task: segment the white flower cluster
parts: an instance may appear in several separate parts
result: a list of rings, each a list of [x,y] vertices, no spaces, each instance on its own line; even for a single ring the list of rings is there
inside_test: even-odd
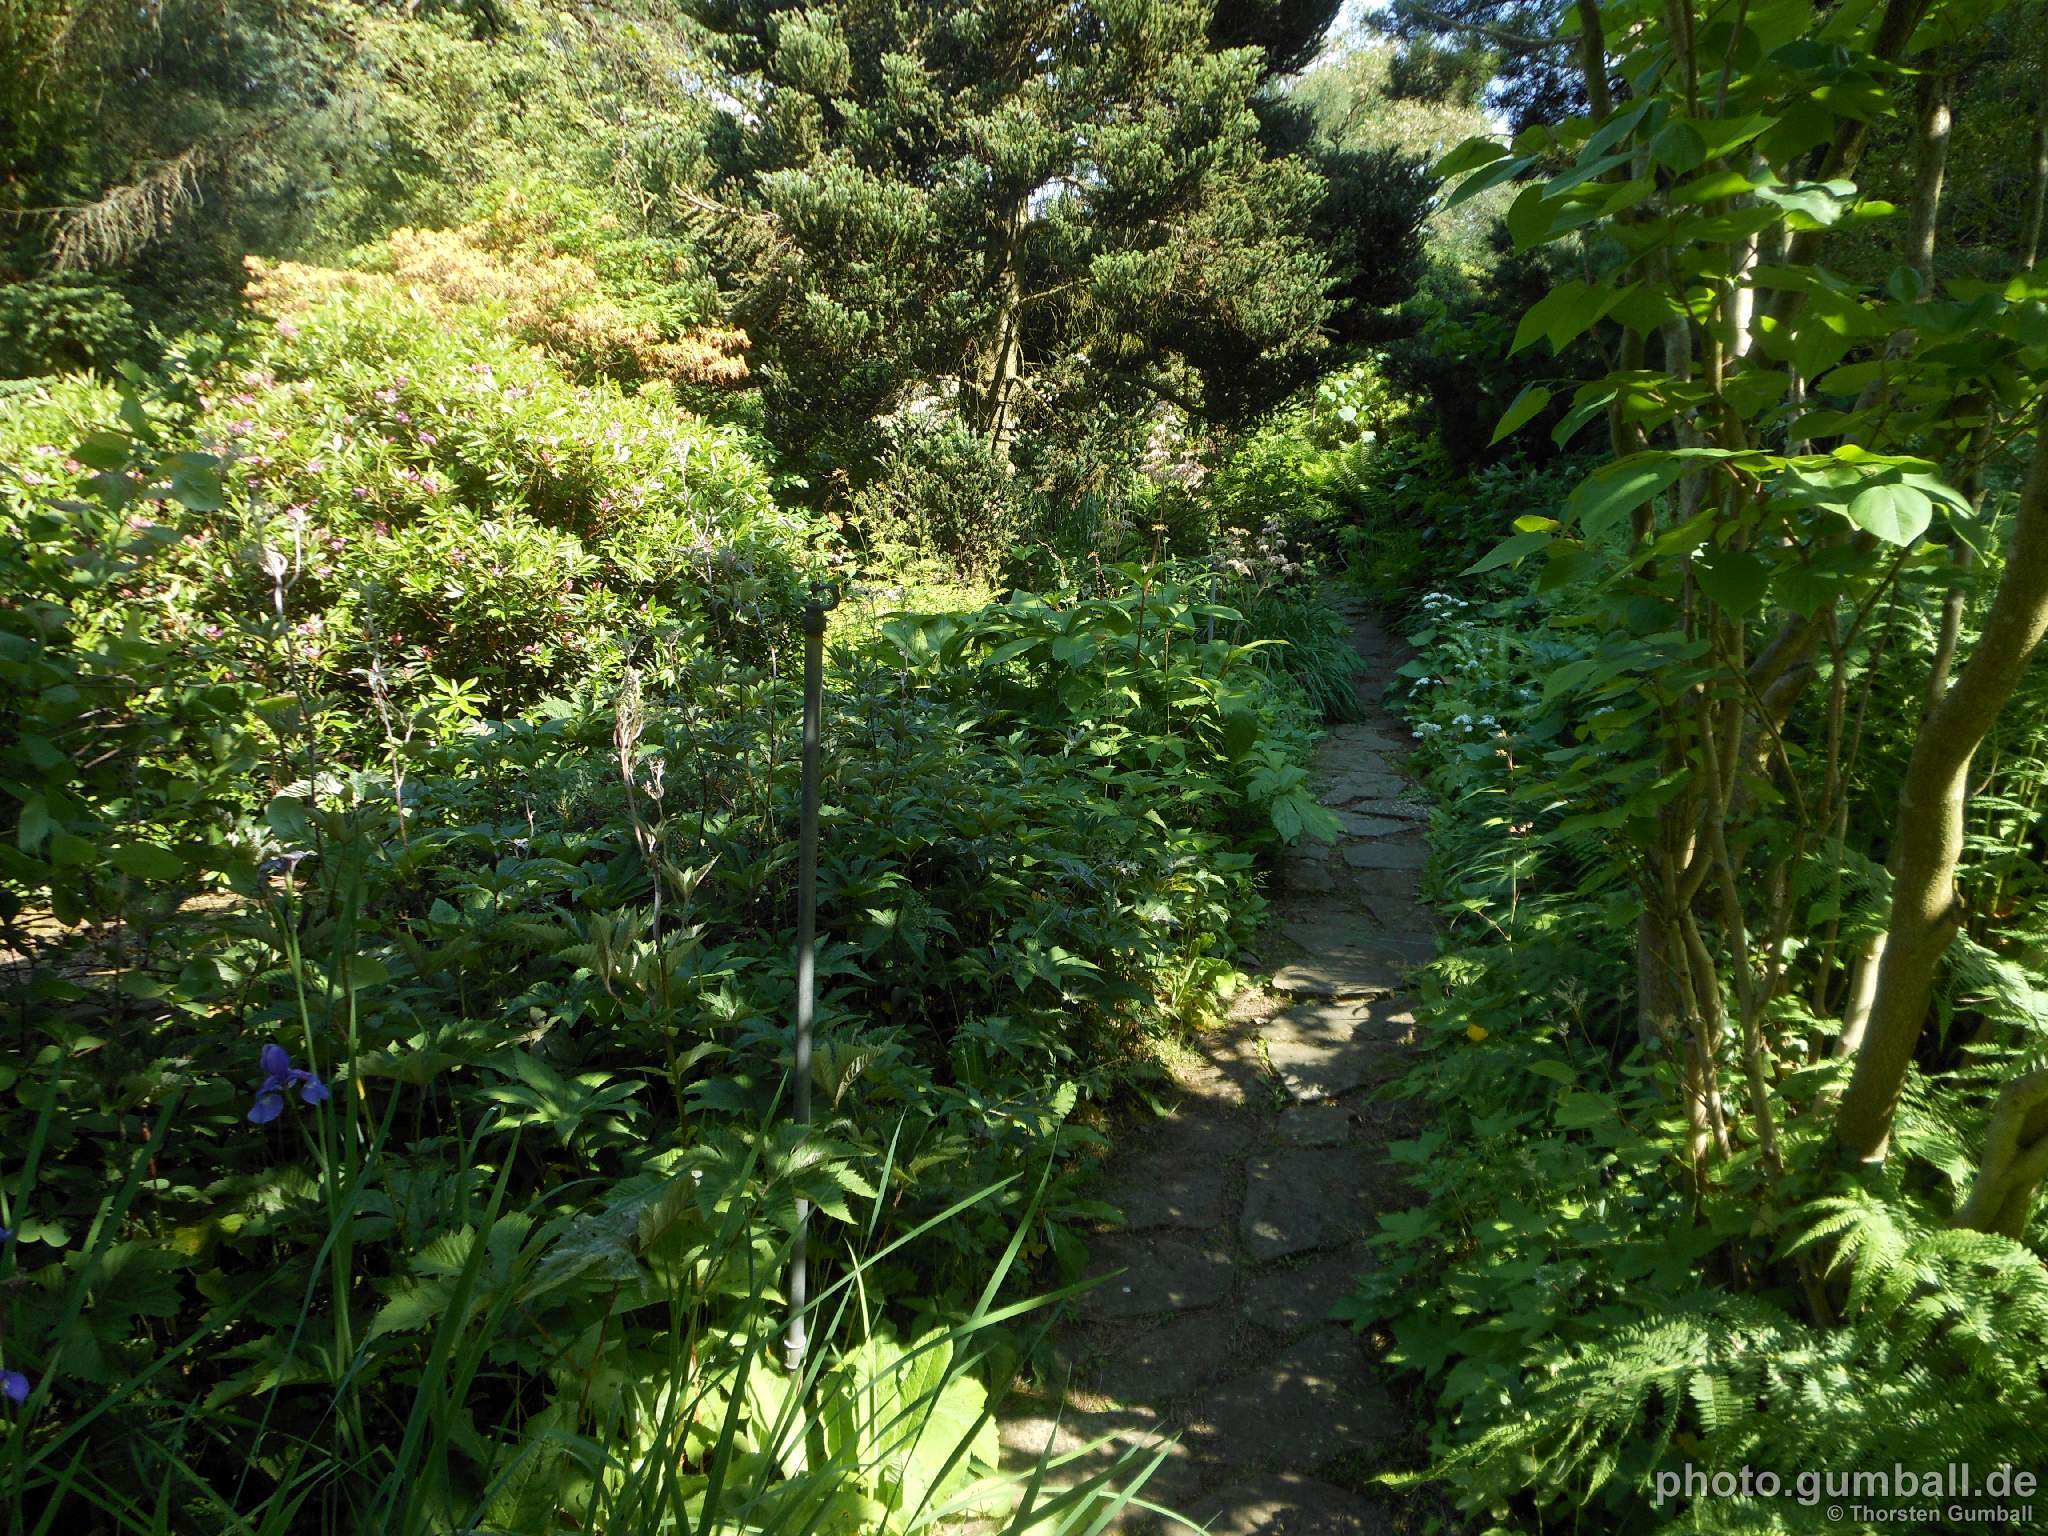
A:
[[[1457,616],[1459,611],[1472,606],[1470,601],[1445,592],[1433,592],[1422,595],[1420,606],[1431,620],[1439,621]]]
[[[1453,717],[1449,728],[1467,736],[1478,734],[1504,740],[1508,733],[1501,728],[1496,718],[1490,714],[1473,715],[1468,713],[1461,713]],[[1411,733],[1416,739],[1425,739],[1442,733],[1447,727],[1433,722],[1421,722]]]
[[[1303,567],[1286,549],[1281,520],[1277,516],[1268,518],[1256,535],[1244,528],[1233,526],[1222,529],[1216,559],[1221,569],[1240,578],[1283,578],[1301,574]]]
[[[1141,472],[1158,484],[1175,485],[1191,491],[1200,486],[1208,473],[1199,456],[1199,444],[1187,433],[1179,420],[1161,417],[1151,424],[1140,464]]]

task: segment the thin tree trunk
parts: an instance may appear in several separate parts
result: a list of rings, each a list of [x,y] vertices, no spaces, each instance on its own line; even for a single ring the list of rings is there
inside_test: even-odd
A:
[[[1886,1152],[1897,1103],[1923,1027],[1937,968],[1961,922],[1954,880],[1962,848],[1969,768],[1976,751],[2014,690],[2048,624],[2048,405],[2036,416],[2034,453],[2016,517],[2009,556],[1970,660],[1919,731],[1903,784],[1893,840],[1893,898],[1870,1019],[1850,1086],[1837,1112],[1836,1135],[1846,1154],[1859,1162],[1879,1161]]]
[[[998,460],[1008,466],[1015,432],[1016,394],[1021,376],[1021,336],[1022,288],[1018,262],[1024,225],[1028,215],[1028,202],[1020,198],[1007,210],[1000,255],[1001,268],[997,276],[998,303],[979,426]]]
[[[2035,1194],[2048,1171],[2048,1068],[2008,1083],[1993,1111],[1979,1176],[1967,1200],[1954,1217],[1951,1225],[2000,1234],[2018,1240],[2023,1236]]]
[[[1958,537],[1953,544],[1952,563],[1955,573],[1943,602],[1935,649],[1924,697],[1924,711],[1930,714],[1948,688],[1967,603],[1967,592],[1962,582],[1974,562],[1974,552],[1969,544]],[[1982,408],[1987,418],[1974,434],[1965,459],[1964,492],[1974,513],[1981,512],[1987,492],[1986,459],[1994,422],[1992,405],[1987,399]]]
[[[1867,1029],[1876,994],[1879,970],[1884,949],[1884,935],[1880,933],[1872,936],[1856,953],[1851,969],[1848,995],[1843,1006],[1841,1034],[1837,1040],[1835,1054],[1839,1057],[1851,1057],[1859,1050]]]
[[[2032,135],[2029,190],[2021,225],[2020,263],[2023,271],[2030,271],[2037,261],[2043,235],[2044,211],[2048,211],[2048,5],[2044,5],[2037,20],[2035,33],[2037,70],[2035,122]]]
[[[1607,116],[1613,108],[1606,72],[1604,32],[1598,0],[1576,0],[1576,9],[1580,25],[1580,63],[1592,117],[1597,121]]]
[[[1943,71],[1923,76],[1920,89],[1914,198],[1912,208],[1912,223],[1905,256],[1930,291],[1933,283],[1933,265],[1940,206],[1951,140],[1953,75]]]

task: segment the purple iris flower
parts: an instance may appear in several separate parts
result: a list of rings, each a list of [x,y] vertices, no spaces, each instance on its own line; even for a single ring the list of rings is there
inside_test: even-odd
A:
[[[288,1053],[282,1046],[272,1043],[264,1046],[259,1054],[259,1063],[265,1075],[247,1117],[253,1123],[266,1124],[276,1119],[283,1109],[285,1093],[293,1086],[299,1086],[301,1100],[309,1105],[326,1102],[330,1096],[328,1087],[312,1071],[293,1067]]]
[[[0,1371],[0,1394],[16,1404],[24,1403],[30,1394],[30,1384],[27,1376],[17,1370]]]

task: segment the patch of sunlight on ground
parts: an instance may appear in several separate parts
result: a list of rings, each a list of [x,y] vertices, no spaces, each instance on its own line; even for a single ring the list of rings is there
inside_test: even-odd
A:
[[[864,573],[846,589],[840,608],[832,615],[830,633],[833,640],[848,644],[876,636],[883,620],[898,615],[926,616],[965,613],[982,608],[994,600],[994,589],[986,582],[963,581],[949,563],[934,559],[903,563],[881,572]]]

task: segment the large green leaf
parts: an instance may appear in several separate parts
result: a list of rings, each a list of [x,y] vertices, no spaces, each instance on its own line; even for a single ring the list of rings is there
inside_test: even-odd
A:
[[[174,852],[156,845],[137,842],[122,845],[108,850],[109,861],[121,871],[139,879],[158,881],[176,880],[186,872],[185,862]]]
[[[1465,140],[1446,153],[1432,168],[1432,173],[1437,179],[1446,180],[1504,158],[1508,153],[1506,146],[1491,137],[1474,137]]]
[[[1768,561],[1748,550],[1710,549],[1694,558],[1692,571],[1700,587],[1716,604],[1732,615],[1745,616],[1755,612],[1769,588],[1772,576],[1772,567]]]
[[[1466,568],[1463,574],[1469,575],[1482,573],[1512,563],[1552,542],[1553,535],[1548,529],[1512,534]]]
[[[1674,483],[1685,470],[1685,462],[1668,453],[1647,452],[1628,456],[1591,473],[1573,492],[1567,502],[1567,519],[1575,521],[1588,538],[1596,538]]]
[[[1539,158],[1531,154],[1498,161],[1468,178],[1458,186],[1446,201],[1446,209],[1455,207],[1489,189],[1515,178],[1536,165]]]
[[[1525,313],[1518,326],[1510,351],[1515,354],[1539,339],[1548,339],[1554,352],[1561,352],[1570,342],[1594,324],[1627,295],[1632,287],[1597,286],[1573,279],[1556,286]]]
[[[1536,416],[1550,401],[1552,393],[1548,388],[1532,384],[1523,388],[1501,418],[1489,442],[1497,443]]]
[[[1901,483],[1884,482],[1868,486],[1850,499],[1845,510],[1850,520],[1877,537],[1895,545],[1904,546],[1912,544],[1924,533],[1932,521],[1933,503],[1930,497],[1917,487]]]

